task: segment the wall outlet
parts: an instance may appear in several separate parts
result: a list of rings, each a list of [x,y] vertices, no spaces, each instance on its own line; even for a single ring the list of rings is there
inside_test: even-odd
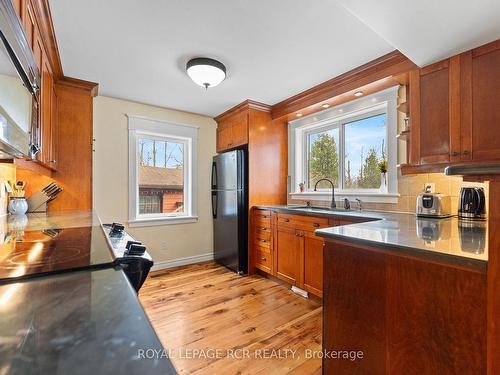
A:
[[[435,183],[425,183],[424,186],[424,192],[435,193]]]
[[[160,242],[160,250],[165,251],[167,250],[167,241],[163,240],[161,241]]]

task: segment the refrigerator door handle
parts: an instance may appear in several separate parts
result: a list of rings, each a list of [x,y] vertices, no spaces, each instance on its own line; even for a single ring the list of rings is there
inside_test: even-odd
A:
[[[212,189],[215,190],[217,189],[217,184],[218,186],[217,179],[217,166],[215,161],[213,161],[212,166]]]
[[[216,191],[212,191],[212,215],[215,220],[217,217],[217,212],[218,198],[217,193]]]

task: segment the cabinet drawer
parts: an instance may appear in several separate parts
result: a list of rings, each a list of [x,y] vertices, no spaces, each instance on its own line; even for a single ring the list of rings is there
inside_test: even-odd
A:
[[[272,254],[267,250],[263,248],[256,246],[255,247],[255,267],[264,271],[267,272],[271,273],[272,271]]]
[[[265,247],[270,249],[271,239],[271,234],[270,232],[260,231],[256,231],[254,234],[254,244],[257,246]]]
[[[328,222],[328,218],[316,217],[295,215],[285,214],[278,214],[277,224],[280,226],[306,230],[311,231],[318,229],[330,226]]]
[[[254,221],[256,227],[263,227],[270,228],[271,226],[271,212],[266,210],[255,210],[253,215]]]

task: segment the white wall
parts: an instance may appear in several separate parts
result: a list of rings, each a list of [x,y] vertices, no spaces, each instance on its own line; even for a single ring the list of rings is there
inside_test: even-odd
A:
[[[162,262],[172,261],[188,257],[202,256],[213,252],[213,236],[210,195],[210,178],[212,157],[215,153],[216,137],[216,122],[208,117],[107,97],[100,96],[94,99],[94,128],[95,148],[93,164],[94,207],[103,222],[119,221],[125,223],[128,219],[128,124],[126,114],[143,116],[155,119],[199,126],[198,161],[198,222],[190,224],[164,225],[126,229],[136,238],[144,242],[157,265]]]

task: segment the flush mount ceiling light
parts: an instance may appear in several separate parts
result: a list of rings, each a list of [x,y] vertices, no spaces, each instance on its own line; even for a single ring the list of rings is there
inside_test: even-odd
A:
[[[363,91],[356,91],[354,94],[354,96],[359,97],[363,95]]]
[[[199,57],[201,58],[194,58],[189,61],[186,66],[186,71],[189,77],[197,84],[207,89],[210,87],[214,87],[221,83],[226,77],[226,67],[220,62],[216,60],[209,58]]]

